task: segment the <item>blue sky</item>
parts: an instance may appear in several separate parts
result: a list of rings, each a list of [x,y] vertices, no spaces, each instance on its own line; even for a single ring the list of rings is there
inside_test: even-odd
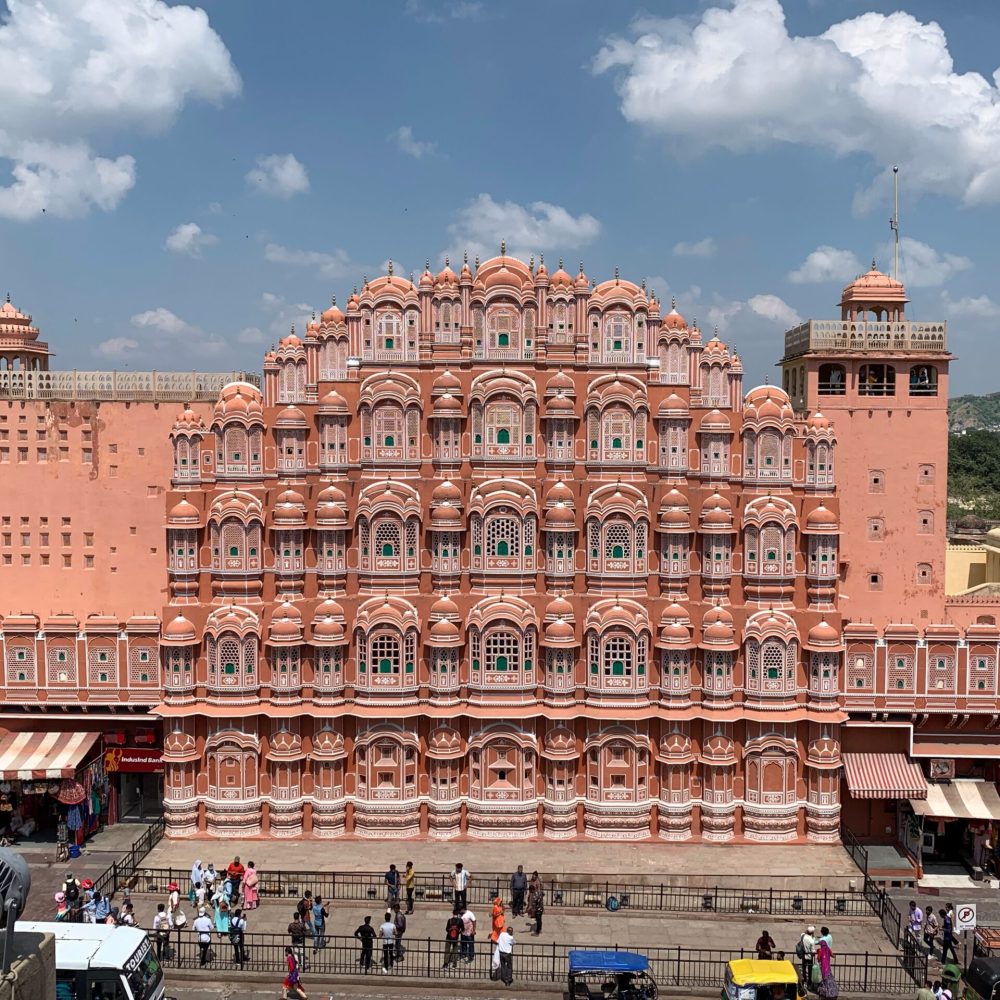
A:
[[[1000,207],[1000,100],[993,75],[1000,61],[1000,4],[905,1],[903,9],[873,0],[745,0],[712,5],[689,0],[637,7],[625,2],[478,3],[474,0],[403,0],[373,4],[207,0],[195,9],[151,0],[8,0],[0,5],[0,49],[17,57],[0,85],[0,289],[34,317],[58,352],[55,368],[258,368],[264,348],[392,259],[403,273],[441,264],[444,253],[492,254],[503,236],[514,251],[583,262],[589,276],[647,278],[660,296],[740,348],[750,385],[774,374],[783,330],[801,317],[832,318],[841,286],[875,256],[889,267],[890,165],[900,164],[903,267],[913,318],[949,319],[955,354],[953,392],[994,391],[995,330],[1000,316],[996,231]]]

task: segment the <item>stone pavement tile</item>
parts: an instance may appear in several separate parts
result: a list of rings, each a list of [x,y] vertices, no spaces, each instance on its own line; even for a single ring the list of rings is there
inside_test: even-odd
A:
[[[195,858],[214,862],[217,869],[226,867],[234,854],[255,861],[259,870],[312,871],[384,871],[392,860],[401,868],[411,859],[419,873],[446,872],[459,860],[472,872],[513,870],[518,863],[547,875],[568,873],[606,876],[612,880],[624,880],[630,876],[650,876],[688,884],[723,884],[726,879],[738,880],[740,885],[845,888],[846,880],[862,880],[859,872],[845,849],[834,845],[669,844],[654,842],[544,842],[424,841],[216,840],[162,840],[144,861],[147,867],[171,867],[188,872]]]

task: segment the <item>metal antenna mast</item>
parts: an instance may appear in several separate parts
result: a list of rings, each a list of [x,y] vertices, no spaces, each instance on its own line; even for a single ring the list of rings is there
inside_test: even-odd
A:
[[[899,229],[898,184],[898,166],[893,166],[893,192],[894,204],[893,215],[890,221],[890,227],[894,235],[893,260],[893,278],[899,281],[899,246],[900,242]]]

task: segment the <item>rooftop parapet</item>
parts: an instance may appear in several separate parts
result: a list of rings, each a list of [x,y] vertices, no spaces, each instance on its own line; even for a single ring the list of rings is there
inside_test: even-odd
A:
[[[214,401],[223,387],[230,382],[243,381],[259,386],[260,380],[258,374],[243,372],[190,372],[38,371],[14,369],[0,371],[0,399],[31,399],[121,401],[170,401],[183,402],[199,400]]]
[[[918,322],[906,321],[892,322],[840,320],[809,320],[785,333],[785,359],[815,351],[844,351],[868,353],[933,352],[947,353],[947,322]]]

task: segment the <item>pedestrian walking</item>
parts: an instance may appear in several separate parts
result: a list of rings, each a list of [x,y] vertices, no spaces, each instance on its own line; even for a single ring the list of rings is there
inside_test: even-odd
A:
[[[325,929],[326,921],[329,915],[328,911],[323,904],[321,897],[317,895],[312,905],[312,923],[314,934],[313,951],[317,951],[326,945]]]
[[[457,862],[454,870],[451,874],[451,878],[454,895],[454,903],[463,911],[468,908],[467,894],[470,877],[469,873],[464,867],[462,863]]]
[[[385,874],[384,878],[386,889],[386,904],[389,909],[399,901],[400,883],[400,875],[395,864],[390,864],[388,869]]]
[[[800,962],[801,974],[801,980],[806,989],[810,986],[811,974],[816,945],[816,927],[810,924],[802,934],[796,946],[796,956]]]
[[[245,936],[247,923],[241,908],[236,908],[233,912],[230,922],[229,936],[233,949],[233,962],[242,969],[246,961]]]
[[[516,872],[511,875],[510,883],[511,897],[511,909],[512,917],[516,918],[522,915],[524,911],[525,897],[528,887],[528,880],[523,869],[523,865],[518,865]]]
[[[475,946],[476,918],[473,912],[467,906],[461,914],[461,918],[463,923],[463,928],[461,936],[461,953],[463,960],[467,963],[471,963],[475,957]]]
[[[251,859],[246,866],[243,880],[244,902],[244,909],[249,910],[255,909],[258,905],[259,891],[259,876],[254,863]]]
[[[157,960],[161,962],[168,951],[171,923],[164,903],[159,903],[152,922],[152,929],[154,933]]]
[[[952,913],[950,909],[941,909],[939,912],[942,930],[942,939],[941,962],[946,964],[949,952],[953,957],[954,964],[959,963],[954,941],[954,923]]]
[[[396,929],[395,944],[395,960],[398,962],[402,960],[404,956],[403,938],[407,928],[406,916],[401,911],[400,906],[397,902],[392,909],[392,918]]]
[[[190,878],[190,884],[188,892],[189,901],[193,904],[196,902],[194,894],[195,889],[199,884],[203,884],[205,868],[203,862],[197,858],[192,866]]]
[[[763,930],[755,945],[758,959],[765,960],[771,960],[776,946],[774,941],[769,934],[767,930]]]
[[[932,906],[929,906],[925,916],[923,937],[925,946],[930,956],[934,956],[936,938],[940,929],[940,921],[937,914]]]
[[[180,908],[180,897],[178,884],[175,882],[170,882],[167,887],[168,891],[167,911],[173,925],[178,927],[177,920],[177,915],[182,912]],[[96,915],[98,922],[102,920],[101,907],[98,907]],[[103,916],[107,915],[106,909]],[[107,906],[110,907],[110,899]]]
[[[513,949],[515,942],[512,926],[508,926],[499,934],[496,944],[496,950],[499,961],[498,978],[508,987],[512,985],[513,977]]]
[[[456,906],[446,923],[445,934],[445,950],[443,968],[457,965],[460,945],[464,925],[459,908]]]
[[[376,936],[376,930],[371,924],[372,917],[369,915],[364,918],[363,923],[354,931],[354,937],[360,941],[361,947],[359,959],[359,964],[365,973],[371,972],[373,953],[373,943]]]
[[[94,897],[95,905],[95,922],[99,924],[104,923],[110,912],[111,900],[110,895],[102,895],[99,891],[95,891]]]
[[[413,914],[415,883],[416,875],[413,863],[412,861],[407,861],[405,870],[403,874],[403,878],[406,897],[406,914]]]
[[[380,926],[379,933],[383,948],[382,973],[386,974],[392,969],[395,951],[396,926],[393,920],[391,911],[386,911],[383,922]]]
[[[286,946],[285,952],[286,958],[286,976],[283,982],[282,1000],[290,1000],[293,996],[299,1000],[307,1000],[307,996],[301,983],[300,972],[300,966],[293,948]]]
[[[213,929],[212,920],[207,916],[207,912],[203,907],[199,912],[192,926],[196,934],[199,947],[199,965],[203,967],[207,964]]]
[[[936,1000],[936,996],[933,990],[931,981],[929,979],[925,979],[923,986],[916,991],[915,1000]]]
[[[297,909],[306,935],[315,938],[315,930],[313,924],[313,897],[311,891],[306,890],[297,905]],[[304,967],[304,958],[303,960],[303,969]]]
[[[244,877],[246,869],[242,864],[239,856],[235,856],[233,860],[227,868],[226,873],[231,886],[230,900],[234,902],[238,900],[240,894],[242,881]]]
[[[291,946],[296,957],[300,968],[304,970],[305,966],[305,945],[306,931],[302,921],[301,914],[297,908],[294,912],[292,921],[286,928],[291,940]]]
[[[923,931],[924,915],[923,911],[914,900],[909,901],[908,928],[909,932],[915,944],[921,939]]]
[[[490,940],[495,944],[506,926],[506,915],[502,899],[499,895],[494,898],[491,914],[491,927]]]
[[[832,972],[832,950],[825,937],[821,936],[817,948],[817,961],[819,968],[819,981],[816,987],[817,994],[823,1000],[837,1000],[839,993],[838,987]]]
[[[534,920],[534,927],[532,931],[533,935],[537,936],[541,933],[543,920],[545,896],[540,880],[537,879],[535,888],[529,892],[529,903],[528,916]]]

